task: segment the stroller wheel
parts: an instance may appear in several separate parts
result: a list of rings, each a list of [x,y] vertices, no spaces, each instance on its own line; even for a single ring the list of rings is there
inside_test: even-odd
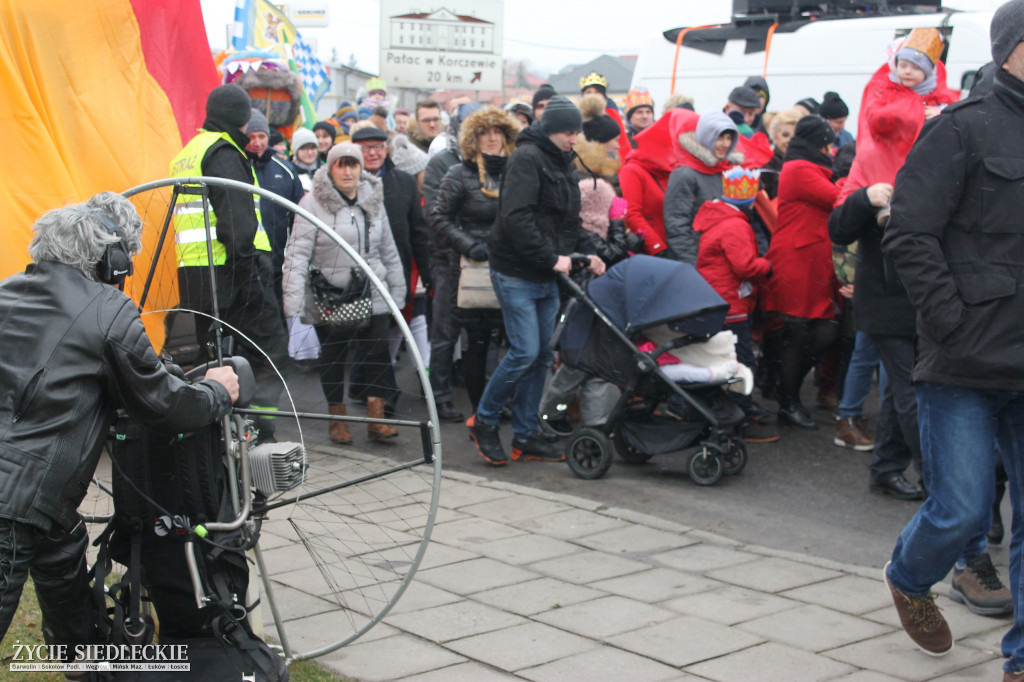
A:
[[[610,442],[602,431],[592,428],[584,428],[573,436],[566,448],[567,462],[574,473],[581,478],[593,480],[602,477],[610,467],[612,459]]]
[[[621,429],[617,429],[613,437],[615,448],[618,455],[623,461],[632,464],[641,464],[646,462],[654,455],[645,452],[629,445]]]
[[[690,458],[688,466],[688,472],[692,480],[699,485],[708,486],[715,484],[723,475],[723,465],[721,460],[716,453],[710,452],[704,447],[694,453]]]
[[[728,441],[728,450],[721,458],[723,465],[723,474],[729,476],[739,474],[746,466],[748,459],[747,450],[744,442],[742,438],[733,438]]]

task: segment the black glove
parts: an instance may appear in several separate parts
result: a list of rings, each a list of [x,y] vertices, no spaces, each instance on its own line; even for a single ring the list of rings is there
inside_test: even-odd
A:
[[[466,255],[470,260],[481,262],[488,260],[488,251],[487,246],[483,243],[478,242],[469,248]]]
[[[645,243],[643,237],[637,234],[630,232],[625,232],[625,245],[628,251],[635,253],[644,253],[645,249]]]

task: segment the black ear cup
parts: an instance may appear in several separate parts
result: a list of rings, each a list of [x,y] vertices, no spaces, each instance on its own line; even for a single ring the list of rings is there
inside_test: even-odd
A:
[[[97,265],[97,278],[104,283],[121,286],[127,276],[132,275],[133,267],[131,257],[125,244],[122,230],[106,215],[98,211],[91,213],[110,233],[117,237],[117,242],[108,245]]]

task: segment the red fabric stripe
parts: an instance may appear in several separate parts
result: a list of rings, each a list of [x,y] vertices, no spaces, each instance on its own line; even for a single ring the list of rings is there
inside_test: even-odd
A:
[[[142,48],[147,69],[167,95],[175,115],[182,144],[191,139],[205,118],[205,102],[209,92],[222,81],[214,63],[208,43],[199,0],[130,0],[139,28]]]

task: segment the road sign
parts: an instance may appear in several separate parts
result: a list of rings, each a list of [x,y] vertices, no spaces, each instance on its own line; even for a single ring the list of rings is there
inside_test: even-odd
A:
[[[406,0],[381,0],[381,45],[380,74],[389,86],[444,90],[500,90],[502,86],[502,30],[503,0],[436,0],[451,4],[426,7]]]

